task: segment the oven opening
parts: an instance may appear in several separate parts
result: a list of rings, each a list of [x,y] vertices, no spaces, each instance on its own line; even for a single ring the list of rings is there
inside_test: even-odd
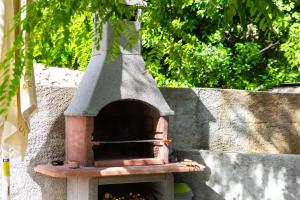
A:
[[[147,104],[140,101],[132,100],[123,100],[121,101],[113,102],[102,109],[96,117],[94,123],[93,139],[92,144],[93,144],[94,160],[109,160],[132,159],[153,158],[157,157],[157,148],[162,145],[160,140],[156,137],[155,128],[159,118],[159,112],[154,108]]]

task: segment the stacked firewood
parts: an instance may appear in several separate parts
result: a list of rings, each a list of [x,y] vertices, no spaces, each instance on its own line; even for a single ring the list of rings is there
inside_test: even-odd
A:
[[[102,196],[102,200],[147,200],[143,197],[142,197],[140,193],[132,193],[132,192],[128,194],[120,197],[118,197],[110,193],[105,193],[103,197]]]

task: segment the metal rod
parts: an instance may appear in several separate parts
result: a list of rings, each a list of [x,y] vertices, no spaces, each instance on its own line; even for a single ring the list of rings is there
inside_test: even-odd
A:
[[[116,144],[131,143],[146,143],[159,142],[163,142],[162,140],[156,139],[150,139],[148,140],[132,140],[116,141],[92,141],[92,143],[97,144]]]

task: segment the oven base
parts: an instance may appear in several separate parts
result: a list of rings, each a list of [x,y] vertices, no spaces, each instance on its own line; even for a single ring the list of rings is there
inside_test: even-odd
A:
[[[85,177],[71,177],[67,178],[67,200],[98,200],[98,186],[110,184],[115,184],[138,183],[143,183],[148,182],[152,183],[157,195],[157,200],[174,200],[174,185],[173,174],[169,173],[164,174],[139,175],[133,175],[117,177],[116,176],[112,177],[101,177],[97,178]]]

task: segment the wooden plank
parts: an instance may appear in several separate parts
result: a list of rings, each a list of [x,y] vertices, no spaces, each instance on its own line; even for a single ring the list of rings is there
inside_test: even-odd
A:
[[[197,172],[204,171],[205,166],[199,164],[196,166],[187,166],[186,164],[178,163],[171,163],[167,164],[161,165],[137,166],[112,167],[99,167],[101,168],[93,167],[82,167],[78,169],[71,169],[67,166],[53,166],[50,164],[43,165],[39,165],[34,168],[35,171],[48,176],[60,178],[63,178],[75,176],[101,177],[114,176],[124,176],[133,175],[156,174],[161,174],[179,172]]]

